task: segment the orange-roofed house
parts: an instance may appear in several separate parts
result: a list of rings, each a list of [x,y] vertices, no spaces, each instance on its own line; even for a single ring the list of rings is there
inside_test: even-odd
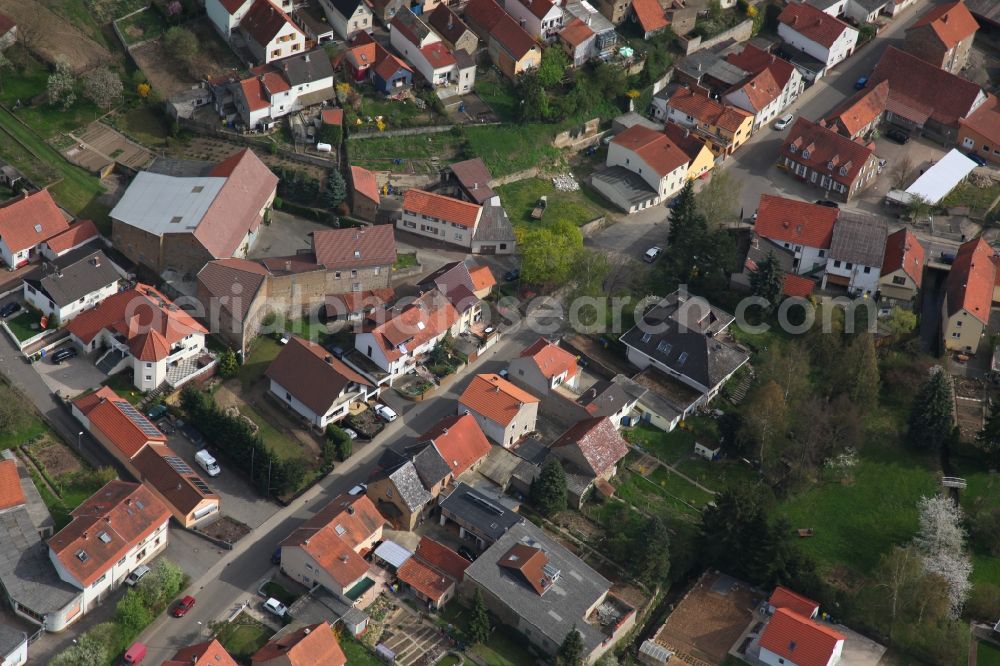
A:
[[[802,201],[767,194],[763,194],[760,199],[755,226],[756,234],[794,253],[794,273],[805,274],[826,264],[833,237],[833,232],[838,216],[838,209]]]
[[[483,207],[474,203],[415,188],[411,188],[405,192],[402,205],[402,214],[396,224],[396,228],[414,234],[466,248],[471,248],[473,239],[483,215]]]
[[[188,529],[217,516],[220,509],[220,497],[205,482],[197,472],[174,451],[164,444],[153,444],[143,448],[131,461],[131,466],[137,471],[136,478],[143,482],[168,508],[179,524]]]
[[[216,638],[212,640],[183,648],[176,653],[172,659],[163,662],[162,666],[238,666],[236,662]]]
[[[842,634],[822,623],[812,620],[786,608],[778,608],[767,624],[760,638],[760,661],[769,666],[834,666],[840,661],[846,639]]]
[[[881,299],[891,299],[904,303],[912,303],[920,288],[926,259],[925,250],[913,232],[904,227],[888,236],[880,275],[879,286]]]
[[[511,80],[516,80],[519,75],[539,67],[541,58],[541,47],[534,37],[512,17],[503,12],[490,30],[487,49],[493,63]]]
[[[793,2],[785,6],[778,18],[778,35],[788,44],[804,52],[824,64],[824,70],[817,77],[823,75],[828,70],[851,55],[856,47],[859,34],[857,30],[839,19],[806,2]]]
[[[439,609],[454,596],[458,584],[462,582],[464,572],[470,563],[453,550],[428,537],[423,535],[413,556],[400,567],[397,573],[399,580],[407,586],[414,595],[432,609]]]
[[[362,167],[352,165],[350,169],[351,179],[351,211],[354,216],[370,222],[375,222],[380,201],[380,192],[374,173]]]
[[[474,377],[460,397],[458,405],[458,414],[471,413],[488,439],[507,448],[511,447],[522,438],[534,430],[536,421],[539,399],[496,374],[479,374]]]
[[[615,136],[610,143],[606,160],[606,169],[597,172],[592,176],[591,185],[622,210],[630,213],[655,205],[679,192],[687,181],[690,158],[662,132],[651,129],[641,124],[636,124]]]
[[[257,64],[268,63],[305,51],[305,35],[286,12],[286,8],[277,4],[272,0],[255,0],[239,22],[239,29],[244,38],[246,46]],[[290,2],[287,11],[291,10]]]
[[[79,220],[71,224],[67,230],[49,239],[42,244],[39,250],[44,257],[51,261],[83,246],[101,236],[92,220]]]
[[[553,454],[561,460],[569,473],[580,478],[580,482],[567,484],[568,498],[572,506],[580,509],[584,498],[590,489],[602,481],[608,481],[617,473],[617,464],[629,453],[629,446],[609,417],[596,417],[581,420],[572,426],[550,445]]]
[[[375,380],[379,386],[388,384],[414,367],[418,360],[431,351],[449,332],[455,337],[463,332],[461,316],[450,301],[434,288],[424,293],[411,302],[388,311],[384,323],[367,327],[355,336],[355,347],[375,368],[366,368],[367,374]]]
[[[872,131],[878,128],[887,106],[889,94],[889,81],[883,81],[875,85],[867,87],[854,95],[838,106],[825,117],[824,124],[835,131],[851,139],[868,138]]]
[[[340,646],[333,629],[326,620],[317,624],[306,626],[272,639],[251,656],[252,666],[345,666],[347,662],[346,656]]]
[[[670,22],[666,17],[663,8],[657,0],[632,0],[632,17],[635,23],[639,26],[639,30],[643,35],[643,39],[648,39],[652,36],[661,32],[669,26]]]
[[[147,446],[166,445],[167,438],[146,416],[121,397],[111,388],[104,386],[97,391],[77,398],[71,404],[71,411],[89,433],[136,478],[141,477],[133,461]]]
[[[561,45],[575,67],[579,67],[586,63],[594,53],[595,32],[580,18],[575,18],[559,32],[558,37]]]
[[[1000,163],[1000,101],[995,95],[987,95],[986,99],[976,110],[966,117],[959,120],[959,126],[956,144],[959,148],[967,153],[974,154],[994,164]]]
[[[540,337],[538,340],[521,351],[520,356],[509,363],[508,370],[510,380],[530,390],[537,395],[544,397],[561,385],[565,385],[572,389],[578,388],[580,374],[577,362],[577,357],[564,349],[556,343]]]
[[[344,493],[337,497],[290,534],[281,544],[281,568],[284,573],[307,587],[319,584],[338,596],[345,594],[368,577],[369,564],[363,557],[381,538],[386,520],[366,494],[361,493],[354,495]]]
[[[0,258],[7,267],[16,268],[24,265],[38,258],[43,244],[70,229],[70,225],[46,189],[13,199],[0,206]]]
[[[153,390],[165,382],[174,387],[179,386],[212,359],[206,356],[205,337],[208,331],[188,314],[151,286],[139,283],[133,288],[110,296],[92,309],[77,314],[67,326],[72,341],[87,354],[94,354],[100,370],[112,374],[126,368],[132,368],[134,385],[142,391]]]
[[[407,451],[412,454],[412,461],[417,474],[426,489],[435,497],[464,473],[476,470],[491,451],[491,446],[475,418],[469,413],[443,418],[421,436],[417,445]]]
[[[453,86],[458,93],[471,91],[475,81],[475,63],[465,51],[452,51],[442,40],[423,20],[407,7],[401,7],[390,22],[390,44],[432,87]]]
[[[783,88],[775,78],[770,69],[765,68],[748,79],[736,85],[723,95],[723,100],[754,115],[753,131],[756,131],[776,117],[779,112],[785,107],[785,100]]]
[[[777,164],[790,175],[819,189],[830,199],[849,201],[873,183],[877,174],[878,158],[874,149],[874,143],[866,144],[858,140],[853,140],[821,124],[799,117],[788,131],[781,146]]]
[[[768,612],[772,614],[779,608],[785,608],[799,615],[809,619],[814,619],[818,616],[820,604],[785,587],[779,586],[774,589],[768,603]]]
[[[959,248],[946,281],[942,325],[945,348],[950,351],[956,351],[968,354],[976,353],[984,338],[989,320],[997,267],[993,262],[994,250],[980,237],[965,243]]]
[[[917,57],[954,74],[958,74],[968,63],[972,45],[979,25],[963,1],[959,1],[932,6],[912,24],[906,31],[903,49]]]
[[[3,512],[11,508],[24,505],[26,501],[25,495],[21,483],[20,474],[17,467],[17,463],[15,459],[4,459],[0,461],[0,512]]]
[[[748,140],[752,132],[754,121],[754,114],[731,105],[722,103],[687,87],[681,87],[666,101],[666,113],[667,119],[689,129],[703,140],[716,156],[729,156]]]
[[[105,485],[71,512],[72,521],[48,540],[49,557],[61,579],[83,591],[82,612],[87,613],[108,596],[109,591],[118,588],[132,571],[161,553],[167,547],[170,510],[145,485],[115,480]]]

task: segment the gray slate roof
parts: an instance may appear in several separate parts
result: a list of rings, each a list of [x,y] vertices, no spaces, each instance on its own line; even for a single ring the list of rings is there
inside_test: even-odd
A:
[[[516,240],[513,227],[500,203],[498,196],[483,204],[481,218],[474,236],[474,241],[481,242],[512,242]]]
[[[587,611],[610,590],[611,583],[532,523],[525,521],[513,527],[466,569],[465,576],[487,590],[531,626],[536,628],[556,646],[560,645],[574,625],[581,634],[587,654],[603,641],[605,636],[599,629],[585,622]],[[551,565],[561,573],[558,578],[541,597],[516,573],[497,564],[511,548],[521,543],[540,548],[545,552]]]
[[[694,53],[684,58],[676,65],[677,69],[691,77],[697,79],[707,75],[727,85],[735,85],[749,76],[748,72],[728,62],[717,51],[703,50]]]
[[[411,511],[416,511],[435,499],[424,486],[413,462],[408,461],[389,474],[389,478],[393,481],[401,498]]]
[[[626,404],[640,399],[647,393],[647,389],[622,374],[618,374],[611,381],[600,380],[583,392],[576,402],[586,408],[593,417],[609,417],[617,412]]]
[[[312,51],[289,57],[284,58],[273,64],[282,71],[292,86],[296,86],[321,80],[333,76],[333,70],[330,59],[321,47]],[[354,0],[349,0],[348,4],[352,4],[356,7],[359,2]],[[353,13],[353,6],[347,15],[348,19]]]
[[[57,272],[52,272],[31,285],[47,294],[50,299],[59,307],[68,305],[95,291],[113,284],[121,278],[110,259],[101,251],[96,251]]]
[[[716,338],[734,319],[731,315],[711,305],[704,299],[674,292],[646,312],[638,323],[621,337],[622,342],[675,372],[711,389],[750,359],[746,354]]]
[[[513,527],[524,520],[522,516],[479,492],[462,481],[449,496],[440,501],[441,510],[470,526],[474,527],[480,534],[494,541],[498,539]]]
[[[9,655],[13,652],[23,643],[27,640],[27,636],[25,632],[19,630],[12,626],[0,622],[0,656],[5,656]]]
[[[622,166],[612,166],[597,171],[591,177],[593,181],[599,181],[618,192],[620,196],[631,204],[638,204],[657,197],[657,193],[648,183],[635,173]]]
[[[39,614],[45,614],[57,612],[81,595],[82,591],[60,579],[48,555],[48,549],[39,536],[38,529],[30,518],[26,508],[22,505],[0,514],[0,581],[9,598]]]
[[[420,452],[413,456],[412,462],[417,474],[425,486],[431,486],[446,478],[452,472],[449,466],[432,444],[428,443]]]
[[[829,256],[833,259],[871,267],[882,267],[888,230],[887,220],[874,216],[841,212],[834,226]]]

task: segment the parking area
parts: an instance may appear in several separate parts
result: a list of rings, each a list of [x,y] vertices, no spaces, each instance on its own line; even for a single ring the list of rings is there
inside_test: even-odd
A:
[[[250,259],[278,256],[287,256],[296,254],[300,250],[312,248],[312,240],[311,235],[314,231],[327,229],[331,227],[317,222],[276,210],[272,210],[270,214],[270,223],[266,225],[261,225],[258,237],[248,255]]]
[[[34,363],[34,368],[42,379],[52,392],[68,398],[72,398],[86,391],[99,387],[108,377],[85,356],[78,356],[64,360],[58,364],[52,362],[51,357],[54,352],[73,345],[70,341],[62,342],[57,348],[47,351],[45,357]]]

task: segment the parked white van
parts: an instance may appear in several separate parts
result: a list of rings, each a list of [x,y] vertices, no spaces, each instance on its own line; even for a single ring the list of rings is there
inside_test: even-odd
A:
[[[207,473],[212,477],[217,476],[221,471],[221,469],[212,455],[207,450],[203,449],[196,453],[195,458],[198,465]]]

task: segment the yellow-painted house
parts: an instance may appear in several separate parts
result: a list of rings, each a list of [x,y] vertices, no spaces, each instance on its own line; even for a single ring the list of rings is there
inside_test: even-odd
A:
[[[706,143],[689,130],[675,123],[667,122],[664,131],[668,138],[686,154],[690,160],[688,168],[687,177],[692,180],[701,177],[712,169],[715,165],[715,156]]]
[[[705,141],[715,156],[729,156],[750,138],[754,116],[748,112],[733,106],[726,105],[688,88],[680,88],[671,96],[666,105],[667,119],[684,127]]]
[[[973,354],[977,351],[988,326],[995,282],[996,268],[992,260],[993,252],[984,239],[980,238],[965,243],[959,248],[946,281],[942,323],[944,342],[946,350]]]

